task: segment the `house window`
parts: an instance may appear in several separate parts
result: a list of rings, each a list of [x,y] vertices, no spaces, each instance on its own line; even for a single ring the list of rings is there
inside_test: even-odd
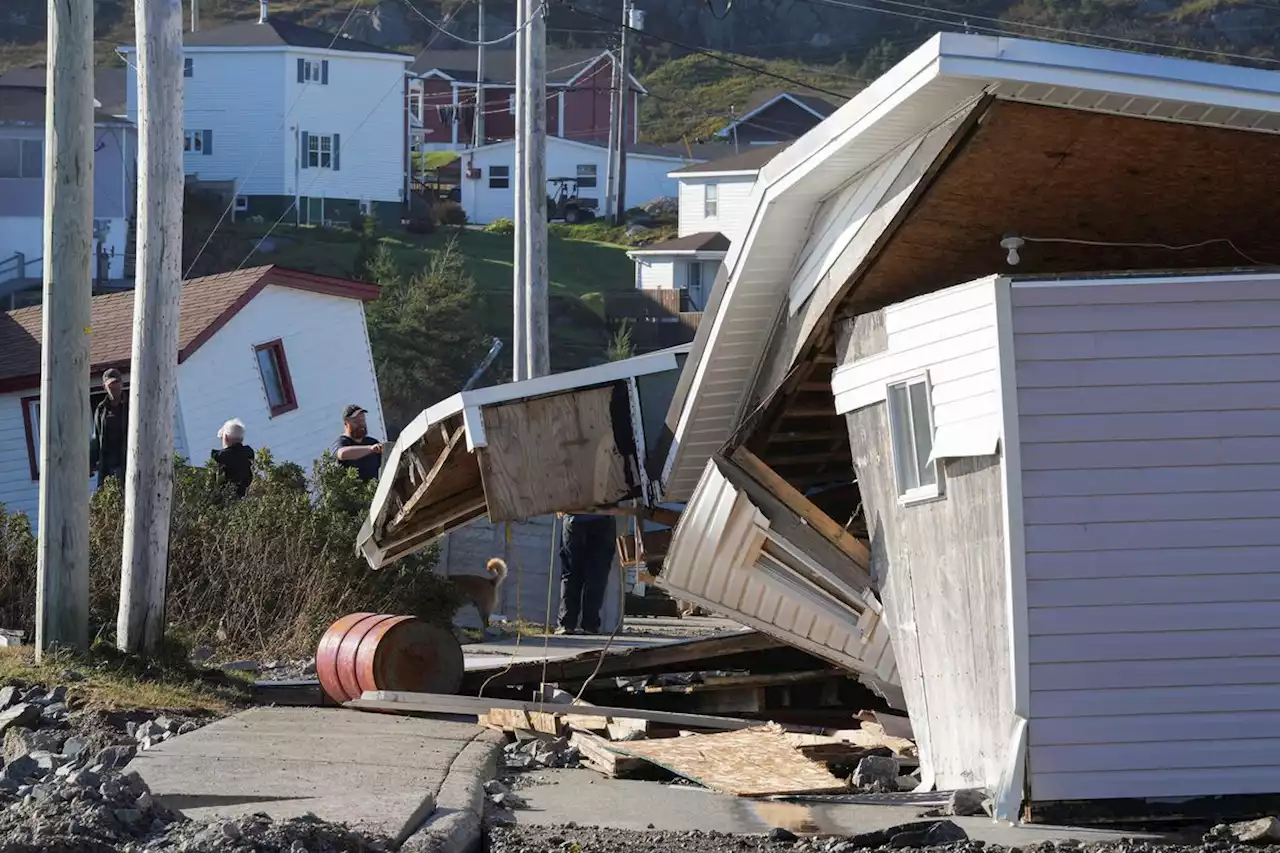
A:
[[[597,166],[593,164],[579,164],[576,168],[579,188],[597,188]]]
[[[332,168],[332,136],[318,135],[309,135],[308,152],[308,163],[311,168]]]
[[[936,497],[939,493],[937,463],[932,460],[933,424],[928,383],[926,378],[922,377],[889,386],[887,390],[888,411],[890,423],[893,459],[900,499],[907,501]]]
[[[287,362],[282,341],[278,339],[255,347],[255,354],[262,379],[271,417],[275,417],[294,410],[298,406]]]
[[[193,58],[184,58],[184,63],[183,76],[186,78],[193,78]]]
[[[704,218],[716,218],[718,215],[718,184],[706,184],[704,187]]]
[[[43,141],[38,139],[0,138],[0,178],[39,178],[43,176]]]
[[[489,169],[489,187],[493,189],[507,189],[510,185],[510,166],[491,166]]]
[[[212,138],[213,134],[212,130],[186,130],[184,134],[184,152],[208,156],[212,154],[213,143]]]
[[[302,83],[314,83],[325,85],[329,84],[329,64],[327,60],[311,60],[300,58],[297,61],[297,82]]]
[[[41,413],[40,396],[34,395],[22,398],[23,416],[31,479],[35,481],[39,481],[40,445],[40,419]],[[102,386],[90,389],[90,423],[89,427],[91,441],[97,437],[93,433],[93,414],[99,405],[106,397],[106,393]],[[129,387],[127,383],[123,387],[126,392]]]
[[[236,196],[234,208],[236,212],[247,212],[249,207],[249,199],[245,196]]]

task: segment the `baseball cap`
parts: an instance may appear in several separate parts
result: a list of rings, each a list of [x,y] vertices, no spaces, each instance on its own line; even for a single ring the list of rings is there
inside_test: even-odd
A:
[[[122,374],[117,368],[107,368],[102,375],[102,380],[104,384],[113,381],[122,381]]]
[[[343,420],[348,420],[362,413],[366,413],[368,411],[362,407],[355,404],[350,404],[345,407],[343,411]]]

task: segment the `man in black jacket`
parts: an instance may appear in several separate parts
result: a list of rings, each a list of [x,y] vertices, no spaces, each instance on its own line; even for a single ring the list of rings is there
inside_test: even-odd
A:
[[[121,372],[111,367],[102,374],[102,381],[106,396],[99,404],[94,412],[93,431],[90,459],[92,467],[96,469],[99,489],[107,477],[115,476],[124,477],[126,465],[129,407],[129,402],[123,387]]]

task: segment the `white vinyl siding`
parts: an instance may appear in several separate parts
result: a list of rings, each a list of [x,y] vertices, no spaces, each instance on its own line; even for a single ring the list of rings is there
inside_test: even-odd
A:
[[[197,461],[203,460],[216,443],[217,430],[228,418],[237,417],[246,424],[246,443],[255,448],[268,447],[277,461],[294,461],[308,471],[341,432],[341,409],[353,402],[367,408],[370,435],[386,438],[361,303],[355,300],[269,285],[179,368],[179,386],[183,396],[185,429]],[[285,351],[297,408],[272,417],[255,347],[279,338]]]
[[[642,255],[642,260],[636,260],[636,280],[638,289],[675,289],[675,269],[677,261],[670,257],[660,258],[647,258]]]
[[[285,88],[290,70],[281,51],[244,52],[192,51],[189,56],[198,68],[184,83],[184,127],[211,131],[216,144],[212,156],[189,152],[184,156],[185,171],[211,181],[238,181],[237,192],[246,195],[292,195],[292,188],[286,189],[286,177],[291,178],[293,169],[293,133],[283,127],[286,113]],[[136,54],[131,54],[126,74],[127,117],[136,124],[138,117]],[[289,121],[291,126],[297,119],[296,111]]]
[[[1280,771],[1280,652],[1280,451],[1279,294],[1276,278],[1237,276],[1205,280],[1013,284],[1012,295],[1025,535],[1030,670],[1030,791],[1034,800],[1230,795],[1274,792]]]
[[[678,237],[705,232],[720,232],[733,240],[740,227],[744,227],[752,212],[748,202],[755,179],[752,175],[718,178],[693,178],[680,180],[678,194]],[[707,185],[715,185],[715,216],[707,216]]]
[[[888,307],[883,310],[888,349],[838,368],[833,374],[832,383],[837,413],[847,413],[885,400],[889,385],[928,373],[934,432],[932,455],[937,459],[994,454],[1000,431],[999,373],[996,344],[995,279],[982,279]]]

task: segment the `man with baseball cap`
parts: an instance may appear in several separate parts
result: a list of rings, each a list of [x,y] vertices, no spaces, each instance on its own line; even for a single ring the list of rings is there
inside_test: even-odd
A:
[[[354,403],[345,407],[343,414],[344,432],[335,442],[332,448],[340,466],[356,470],[360,479],[364,481],[376,479],[380,472],[382,453],[383,448],[381,442],[367,434],[366,410]]]
[[[102,382],[106,395],[96,408],[93,421],[93,433],[90,458],[92,467],[96,468],[98,487],[102,486],[106,478],[113,476],[124,477],[126,460],[129,408],[128,399],[123,389],[122,375],[118,369],[110,368],[102,373]]]

